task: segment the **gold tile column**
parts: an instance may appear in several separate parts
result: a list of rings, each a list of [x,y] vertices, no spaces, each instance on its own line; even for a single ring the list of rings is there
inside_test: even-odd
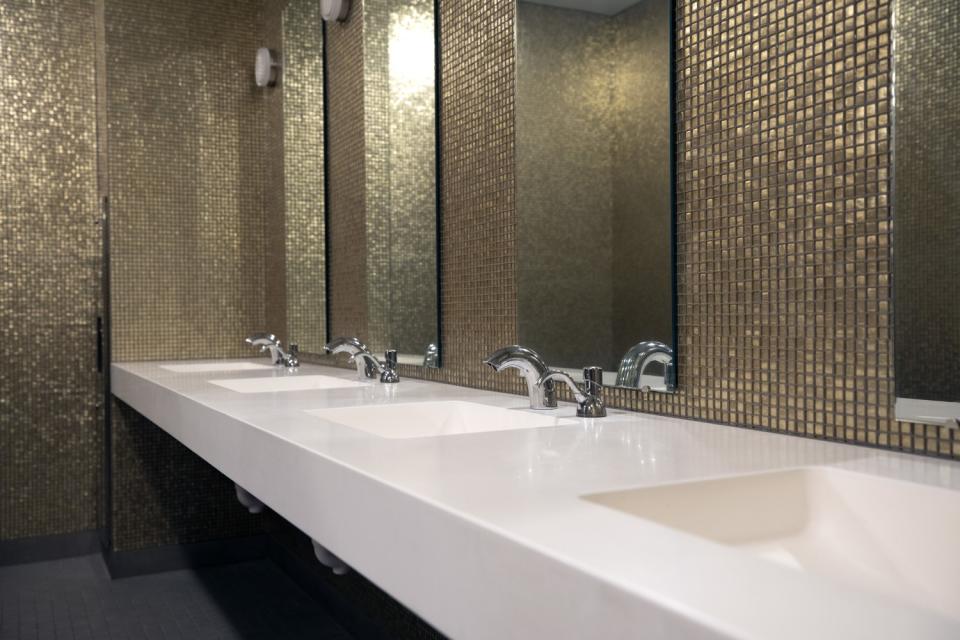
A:
[[[0,363],[0,540],[92,530],[100,526],[103,434],[97,369],[96,320],[99,311],[101,229],[98,225],[94,0],[39,0],[0,3]]]

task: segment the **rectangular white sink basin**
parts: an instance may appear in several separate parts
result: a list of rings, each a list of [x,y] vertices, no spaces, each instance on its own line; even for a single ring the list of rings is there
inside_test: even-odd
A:
[[[574,418],[558,418],[555,411],[535,411],[524,408],[503,408],[477,403],[458,401],[438,401],[370,406],[309,410],[310,414],[338,424],[386,438],[397,439],[442,436],[520,429],[550,427],[578,423]]]
[[[264,393],[351,388],[366,386],[360,382],[322,375],[293,375],[281,377],[243,378],[231,379],[209,380],[210,383],[241,393]]]
[[[953,619],[960,619],[960,494],[949,490],[836,469],[814,467],[587,495],[584,499],[739,549],[780,564],[833,579],[867,590],[878,591],[916,606],[932,609]]]
[[[160,368],[168,371],[180,373],[209,372],[244,371],[249,370],[269,370],[275,368],[270,365],[245,362],[215,362],[211,363],[199,363],[164,365],[160,365]]]

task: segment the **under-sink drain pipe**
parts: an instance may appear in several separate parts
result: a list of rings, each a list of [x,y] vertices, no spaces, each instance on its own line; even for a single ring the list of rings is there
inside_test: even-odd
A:
[[[350,567],[337,556],[315,540],[311,540],[315,555],[318,561],[327,568],[330,568],[335,575],[344,575],[350,571]],[[235,484],[236,496],[239,502],[252,514],[258,514],[262,512],[265,506],[264,503],[243,488],[239,484]]]
[[[321,564],[331,569],[334,574],[339,576],[344,575],[350,571],[350,567],[347,565],[338,557],[315,540],[312,540],[313,547],[316,558]]]
[[[252,514],[258,514],[262,512],[265,505],[258,499],[239,485],[235,483],[236,494],[238,501]]]

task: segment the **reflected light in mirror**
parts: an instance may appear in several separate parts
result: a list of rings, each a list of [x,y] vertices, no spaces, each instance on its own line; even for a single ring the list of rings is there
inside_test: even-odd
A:
[[[425,64],[424,61],[431,60],[435,57],[434,26],[433,14],[412,9],[391,15],[391,22],[389,36],[389,72],[392,95],[401,99],[429,90],[433,91],[435,74],[434,64]]]

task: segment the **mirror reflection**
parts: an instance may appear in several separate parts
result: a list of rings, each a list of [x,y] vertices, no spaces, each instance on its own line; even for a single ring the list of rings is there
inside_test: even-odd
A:
[[[956,213],[960,202],[960,165],[957,161],[956,141],[960,135],[960,68],[954,63],[960,53],[957,6],[952,0],[931,0],[927,2],[896,2],[893,52],[895,77],[893,168],[894,261],[893,272],[895,290],[894,335],[896,390],[896,417],[901,420],[941,425],[960,416],[960,271],[960,216]],[[877,173],[872,155],[886,152],[886,140],[866,140],[864,156],[867,179],[883,180],[886,176]],[[867,319],[868,324],[886,322],[886,312],[878,313],[867,306],[868,313],[877,315],[877,320]],[[867,286],[878,284],[876,275],[870,275]],[[876,113],[866,112],[865,117],[877,117]]]
[[[318,3],[313,0],[288,0],[281,15],[282,57],[282,73],[278,74],[277,91],[267,95],[282,102],[282,202],[275,205],[284,212],[284,224],[276,226],[272,232],[283,236],[273,245],[282,248],[284,274],[286,335],[304,351],[320,354],[326,337],[325,244],[324,203],[324,139],[323,102],[323,30]]]
[[[437,255],[437,153],[435,7],[434,0],[369,0],[363,3],[362,19],[364,23],[364,134],[365,138],[364,191],[366,286],[365,327],[337,327],[337,334],[356,335],[377,355],[388,349],[397,350],[400,364],[439,366]],[[331,295],[337,296],[339,282],[331,282]],[[348,215],[332,209],[331,216]]]
[[[674,385],[673,334],[671,84],[671,0],[547,0],[517,3],[517,94],[518,334],[520,343],[537,351],[551,367],[578,371],[585,365],[603,366],[605,383],[668,390]],[[639,377],[640,364],[647,375]]]

